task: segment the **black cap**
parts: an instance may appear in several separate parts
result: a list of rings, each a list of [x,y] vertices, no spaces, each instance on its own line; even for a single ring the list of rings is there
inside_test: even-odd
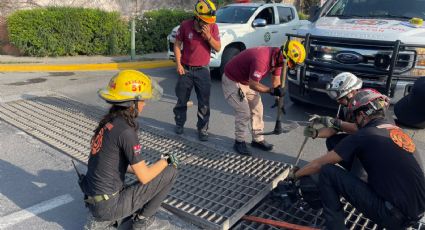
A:
[[[404,125],[412,127],[421,129],[425,128],[425,77],[419,77],[414,84],[409,94],[404,97],[394,105],[394,112],[397,117],[398,122]]]

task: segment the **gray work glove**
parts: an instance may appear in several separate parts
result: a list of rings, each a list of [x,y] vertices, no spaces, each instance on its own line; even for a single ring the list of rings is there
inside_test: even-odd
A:
[[[165,159],[167,161],[168,165],[172,165],[176,168],[178,168],[179,163],[180,163],[178,159],[174,154],[171,153],[161,154],[161,159]]]
[[[303,132],[305,137],[310,137],[314,139],[318,136],[318,130],[310,126],[306,126],[308,127],[305,127]]]
[[[289,173],[287,177],[288,180],[294,181],[296,180],[295,175],[295,174],[300,168],[297,166],[295,166],[291,168]]]
[[[317,123],[319,123],[323,125],[328,128],[332,128],[337,130],[338,131],[342,130],[341,129],[341,121],[340,119],[336,119],[328,116],[324,116],[314,115],[308,120]]]

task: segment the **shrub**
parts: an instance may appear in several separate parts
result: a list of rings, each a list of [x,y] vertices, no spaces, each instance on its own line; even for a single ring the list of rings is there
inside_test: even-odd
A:
[[[179,25],[183,20],[191,18],[194,14],[192,12],[188,12],[181,10],[175,10],[162,9],[158,10],[152,11],[147,12],[141,17],[137,20],[136,39],[136,49],[139,53],[143,53],[158,52],[166,51],[167,45],[167,36],[175,26]]]
[[[300,20],[308,20],[309,19],[309,15],[305,14],[301,12],[298,12],[298,13]]]
[[[130,40],[130,36],[128,23],[123,21],[118,13],[114,12],[110,13],[95,9],[76,8],[64,7],[51,7],[47,8],[42,8],[18,11],[9,16],[7,20],[9,36],[10,42],[18,48],[24,55],[35,56],[56,56],[79,55],[111,55],[128,53]]]

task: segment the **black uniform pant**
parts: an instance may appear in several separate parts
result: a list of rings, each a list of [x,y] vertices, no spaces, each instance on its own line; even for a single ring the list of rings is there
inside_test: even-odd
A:
[[[344,214],[343,207],[340,201],[340,196],[342,196],[358,210],[381,227],[384,227],[388,229],[405,229],[407,221],[404,217],[400,217],[400,213],[389,207],[387,202],[385,201],[372,190],[367,183],[343,169],[337,166],[330,164],[322,166],[319,176],[319,188],[321,195],[323,206],[323,213],[326,220],[326,227],[331,230],[337,230],[346,229],[344,222]]]
[[[364,169],[361,163],[357,157],[354,157],[354,158],[351,162],[343,161],[339,163],[342,167],[349,171],[350,171],[350,173],[360,178],[365,181],[367,181],[367,174]],[[336,134],[326,139],[326,146],[328,151],[330,151],[334,149],[338,144],[340,142],[350,134],[341,133],[343,134]]]
[[[208,128],[210,113],[210,96],[211,80],[209,67],[193,67],[185,66],[186,75],[179,76],[175,89],[175,92],[178,100],[176,105],[173,110],[175,117],[175,121],[177,126],[181,126],[183,127],[186,121],[187,105],[188,100],[190,99],[190,95],[194,86],[197,97],[198,103],[198,110],[197,115],[198,119],[197,126],[198,130],[207,130]]]
[[[132,215],[132,214],[136,213],[148,218],[154,215],[174,184],[177,174],[177,169],[171,166],[166,167],[160,174],[147,184],[136,183],[126,187],[118,194],[107,200],[87,205],[96,221],[110,221],[112,223],[116,221]]]

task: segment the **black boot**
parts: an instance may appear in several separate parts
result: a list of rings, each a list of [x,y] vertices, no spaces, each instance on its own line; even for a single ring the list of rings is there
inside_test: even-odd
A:
[[[236,152],[242,155],[251,156],[251,154],[247,147],[245,142],[240,142],[235,140],[234,146],[233,147]]]
[[[273,145],[268,143],[264,140],[259,142],[253,141],[251,142],[251,146],[262,150],[265,151],[271,151],[273,149]]]
[[[176,134],[180,135],[181,134],[182,134],[184,130],[183,126],[176,125],[174,130]]]

